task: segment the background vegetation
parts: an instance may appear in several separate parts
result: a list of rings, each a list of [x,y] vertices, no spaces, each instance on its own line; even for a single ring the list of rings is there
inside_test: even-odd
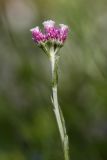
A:
[[[48,59],[38,47],[33,43],[29,29],[39,25],[45,20],[50,19],[54,20],[58,23],[64,23],[69,25],[71,31],[65,47],[60,51],[62,55],[61,56],[59,68],[59,100],[65,117],[70,144],[70,148],[71,160],[107,160],[107,1],[105,0],[52,0],[0,0],[0,160],[63,160],[62,150],[58,131],[55,118],[52,110],[51,99],[50,101],[51,88],[50,65]]]

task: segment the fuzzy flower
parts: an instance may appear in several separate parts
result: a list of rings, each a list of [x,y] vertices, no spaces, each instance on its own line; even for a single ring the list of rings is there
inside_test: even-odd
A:
[[[60,40],[63,44],[66,39],[68,35],[68,30],[69,32],[68,26],[63,24],[60,24]]]
[[[68,26],[63,24],[60,24],[59,27],[57,27],[55,26],[55,22],[51,20],[47,20],[49,21],[44,21],[43,23],[44,29],[44,33],[41,32],[39,28],[40,27],[36,27],[30,30],[32,33],[32,39],[40,46],[45,46],[45,48],[50,48],[54,47],[57,48],[61,48],[63,46],[66,39],[68,35],[68,30],[69,32]]]
[[[45,40],[45,36],[40,30],[38,26],[30,30],[32,33],[32,39],[38,44],[42,44]]]

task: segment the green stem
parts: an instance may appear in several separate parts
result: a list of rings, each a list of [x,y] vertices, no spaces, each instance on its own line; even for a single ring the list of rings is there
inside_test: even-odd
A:
[[[58,62],[59,58],[54,52],[54,50],[51,50],[50,57],[51,64],[52,74],[52,102],[54,107],[54,111],[58,126],[60,134],[62,145],[64,153],[64,156],[65,160],[69,160],[69,145],[68,138],[67,134],[66,129],[64,118],[60,107],[58,103],[57,85],[58,83],[58,73],[57,75],[58,69]]]

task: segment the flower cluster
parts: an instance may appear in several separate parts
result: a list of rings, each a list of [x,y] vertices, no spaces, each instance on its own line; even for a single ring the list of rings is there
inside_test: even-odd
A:
[[[68,33],[68,26],[64,25],[65,24],[60,24],[59,27],[57,27],[55,26],[55,22],[51,20],[50,20],[43,22],[44,29],[44,33],[41,32],[39,28],[40,27],[36,27],[30,30],[32,33],[32,39],[40,46],[49,44],[54,45],[56,45],[56,47],[62,47],[67,37]]]

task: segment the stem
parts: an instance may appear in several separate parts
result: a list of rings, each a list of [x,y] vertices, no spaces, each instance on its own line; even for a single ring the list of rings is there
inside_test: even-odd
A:
[[[51,50],[50,57],[51,64],[52,74],[52,102],[54,107],[54,111],[56,119],[58,126],[61,139],[63,149],[64,153],[64,156],[65,160],[69,160],[69,145],[68,138],[67,134],[66,129],[64,118],[60,107],[58,103],[57,85],[58,83],[58,73],[57,75],[58,69],[58,63],[59,57],[55,54],[54,50]]]

